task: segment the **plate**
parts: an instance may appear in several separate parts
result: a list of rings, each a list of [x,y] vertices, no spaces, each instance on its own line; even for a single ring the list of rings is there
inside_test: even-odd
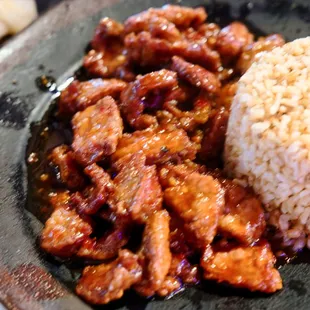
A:
[[[38,133],[33,132],[33,124],[41,120],[50,106],[52,94],[39,89],[36,84],[36,79],[43,75],[53,76],[60,85],[81,65],[81,59],[97,24],[102,16],[108,16],[121,21],[133,14],[153,6],[158,7],[168,2],[160,0],[69,0],[62,3],[44,15],[29,28],[7,43],[0,51],[0,230],[0,301],[8,308],[32,310],[40,309],[77,310],[91,308],[74,295],[74,282],[76,275],[63,264],[45,256],[38,246],[38,237],[43,224],[27,209],[34,203],[27,195],[27,172],[26,161],[29,139]],[[146,309],[150,310],[201,309],[233,310],[254,309],[309,309],[310,299],[310,265],[305,261],[300,260],[281,267],[280,272],[284,280],[284,290],[270,296],[247,293],[211,283],[207,283],[200,287],[187,289],[171,299],[147,301],[129,293],[121,300],[97,309]],[[191,6],[203,5],[207,8],[210,18],[223,26],[236,19],[244,22],[258,35],[280,33],[288,40],[308,36],[310,29],[310,10],[308,0],[301,1],[279,0],[259,0],[247,2],[243,0],[219,1],[184,0],[173,3]],[[36,141],[36,135],[30,141]]]

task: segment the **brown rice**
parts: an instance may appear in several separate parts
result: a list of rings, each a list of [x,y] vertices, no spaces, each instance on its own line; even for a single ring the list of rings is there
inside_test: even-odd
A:
[[[253,187],[270,213],[269,221],[278,227],[283,234],[284,242],[289,243],[293,240],[295,250],[310,245],[310,47],[310,37],[296,40],[261,56],[239,81],[237,93],[232,104],[227,134],[224,156],[226,171],[233,177],[240,179]]]

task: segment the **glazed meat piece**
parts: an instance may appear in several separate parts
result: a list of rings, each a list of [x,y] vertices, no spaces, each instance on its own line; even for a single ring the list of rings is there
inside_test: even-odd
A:
[[[226,62],[228,62],[241,54],[241,53],[245,47],[253,42],[253,34],[251,34],[245,25],[239,22],[234,22],[229,25],[221,30],[217,38],[216,47],[222,58]]]
[[[180,255],[184,255],[187,257],[191,256],[195,253],[194,252],[188,244],[187,241],[187,237],[184,231],[183,223],[175,214],[171,213],[170,228],[170,249],[173,254]]]
[[[130,154],[122,158],[115,164],[115,168],[119,171],[113,181],[115,186],[115,192],[110,197],[108,202],[112,210],[119,215],[129,215],[133,221],[140,223],[145,223],[151,214],[162,208],[162,193],[156,172],[156,166],[145,166],[146,156],[140,152],[138,153]]]
[[[171,131],[165,130],[152,130],[136,131],[132,134],[124,134],[118,145],[116,152],[112,155],[112,160],[115,161],[123,157],[128,154],[133,154],[142,151],[146,158],[146,164],[163,163],[175,159],[195,159],[196,150],[195,146],[192,144],[184,131],[180,129]]]
[[[61,257],[69,257],[73,255],[77,252],[79,248],[92,232],[92,227],[86,221],[82,220],[79,216],[75,211],[68,208],[62,208],[60,207],[53,212],[51,216],[47,221],[41,235],[41,247],[47,252],[53,255]]]
[[[124,49],[121,47],[118,51],[114,52],[106,51],[100,51],[92,50],[85,56],[83,61],[83,65],[90,74],[103,78],[110,78],[114,77],[119,78],[123,78],[116,72],[125,66],[126,66],[127,60],[126,56],[124,54]],[[128,81],[134,79],[134,75],[132,72],[130,78],[128,74],[125,80]]]
[[[182,283],[185,284],[198,284],[200,281],[200,274],[199,269],[197,265],[191,265],[190,263],[184,254],[180,254],[176,255],[173,255],[172,258],[171,265],[169,271],[169,275],[175,277],[173,278],[177,278],[181,279]]]
[[[67,191],[63,191],[49,194],[49,201],[53,208],[53,210],[55,210],[59,208],[67,208],[69,207],[70,199],[70,192],[66,190]]]
[[[164,200],[167,205],[184,223],[184,228],[188,235],[188,241],[199,250],[202,250],[212,242],[216,234],[219,218],[221,214],[224,203],[224,193],[219,183],[215,179],[210,176],[200,174],[196,172],[192,172],[183,166],[167,166],[160,171],[161,184],[166,188],[164,192]]]
[[[182,284],[179,279],[168,275],[164,280],[160,288],[156,293],[158,296],[163,297],[168,297],[177,292],[182,288]]]
[[[225,140],[229,114],[224,108],[219,108],[221,109],[216,110],[214,114],[211,116],[204,133],[204,136],[201,145],[201,149],[199,153],[199,157],[207,164],[209,160],[210,161],[215,159],[219,159],[224,147]]]
[[[153,37],[161,38],[173,42],[181,38],[181,34],[174,24],[168,21],[166,18],[157,16],[151,13],[145,13],[130,17],[124,24],[125,28],[125,33],[129,34],[130,32],[138,33],[144,31],[150,32]]]
[[[218,92],[221,86],[220,82],[214,74],[201,67],[197,65],[194,65],[186,61],[179,57],[175,56],[172,59],[172,70],[176,72],[180,78],[185,80],[195,87],[200,88],[204,90],[209,93],[213,94]]]
[[[217,97],[215,100],[217,104],[221,107],[223,107],[228,111],[229,111],[234,97],[236,93],[237,89],[237,82],[232,82],[228,83],[220,89],[219,94],[218,92]]]
[[[154,295],[156,291],[160,289],[169,271],[171,262],[171,255],[169,243],[169,226],[170,216],[166,210],[162,210],[157,212],[150,216],[146,223],[146,224],[143,236],[142,247],[142,255],[144,263],[143,278],[141,282],[135,286],[135,290],[140,294],[148,297]]]
[[[101,160],[115,152],[118,142],[122,135],[123,127],[123,123],[117,105],[112,97],[105,97],[94,105],[89,107],[83,111],[75,114],[72,120],[72,123],[74,135],[72,146],[77,159],[82,165],[86,166]]]
[[[92,105],[96,104],[99,100],[106,96],[118,97],[122,90],[126,88],[127,83],[121,80],[113,79],[108,80],[98,79],[94,79],[85,82],[73,81],[66,89],[62,91],[59,101],[59,113],[63,115],[72,115],[78,111],[81,111]]]
[[[213,48],[214,50],[217,39],[219,33],[221,29],[220,28],[217,24],[213,23],[204,23],[206,24],[202,24],[197,30],[197,32],[201,37],[202,35],[203,41],[204,39],[206,43],[212,50]]]
[[[141,32],[136,35],[132,33],[126,36],[125,41],[125,46],[128,51],[128,56],[130,60],[142,66],[158,66],[158,64],[168,63],[173,55],[179,56],[190,62],[197,64],[212,71],[216,71],[221,65],[219,54],[215,51],[211,50],[206,44],[200,42],[193,44],[186,40],[182,40],[171,43],[169,41],[152,37],[150,33],[146,32]]]
[[[123,34],[124,26],[111,18],[103,18],[96,29],[92,44],[93,49],[84,57],[83,64],[89,74],[104,78],[118,78],[127,81],[131,81],[135,79],[135,75],[132,71],[126,56],[126,50],[124,49]]]
[[[102,237],[98,239],[93,239],[89,238],[84,241],[79,250],[77,254],[78,256],[86,259],[99,260],[103,260],[110,259],[116,257],[120,249],[128,243],[129,239],[129,230],[123,227],[116,227],[115,229],[107,233]]]
[[[181,101],[173,100],[166,100],[163,106],[164,111],[158,111],[157,115],[160,124],[166,128],[168,124],[173,124],[175,128],[181,128],[187,131],[191,131],[195,130],[197,126],[204,124],[208,121],[212,106],[212,102],[207,94],[202,90],[199,95],[193,100],[193,109],[189,111],[183,111],[180,109],[178,107]],[[164,112],[170,113],[168,114]]]
[[[219,226],[218,228],[220,232],[230,237],[236,238],[240,242],[246,245],[249,245],[257,241],[262,235],[265,230],[266,223],[265,222],[264,212],[260,201],[251,193],[246,189],[241,186],[236,184],[229,180],[225,179],[220,182],[225,190],[225,205],[224,212],[219,221]]]
[[[240,247],[232,248],[231,250],[220,252],[214,252],[210,249],[207,249],[201,261],[201,265],[204,270],[204,278],[210,280],[215,280],[218,282],[226,282],[236,287],[249,289],[251,291],[258,291],[266,293],[272,293],[282,288],[282,281],[279,273],[275,267],[274,268],[275,259],[268,243],[260,245],[246,248]]]
[[[121,298],[125,290],[129,289],[131,286],[140,281],[142,274],[142,269],[138,262],[138,257],[127,250],[123,250],[119,252],[119,256],[116,260],[109,264],[103,264],[96,266],[89,266],[84,269],[83,274],[76,288],[77,294],[87,301],[93,304],[106,304],[113,300]]]
[[[155,117],[147,114],[143,114],[145,107],[145,101],[147,101],[147,95],[154,91],[154,90],[159,91],[169,90],[177,86],[177,78],[176,73],[168,70],[164,69],[159,71],[150,73],[143,76],[139,77],[133,82],[122,92],[120,100],[120,108],[122,113],[127,120],[130,125],[136,129],[145,129],[151,126],[155,126],[157,122]]]
[[[75,189],[82,188],[85,183],[83,176],[80,171],[75,159],[74,153],[71,151],[69,147],[65,145],[61,145],[53,149],[49,157],[49,159],[52,165],[57,171],[56,175],[57,181],[66,186],[70,189]]]
[[[122,24],[108,17],[106,17],[102,19],[101,18],[100,22],[95,31],[95,33],[91,43],[93,49],[98,50],[103,50],[105,49],[107,44],[107,40],[112,38],[117,39],[121,37],[123,35],[124,27]]]
[[[90,177],[93,184],[94,185],[87,188],[81,193],[77,192],[72,195],[70,201],[73,206],[77,209],[80,214],[88,215],[95,214],[106,202],[110,194],[114,191],[114,187],[111,180],[109,175],[100,167],[95,164],[92,164],[84,169],[85,174]]]
[[[269,51],[273,50],[274,48],[283,46],[285,44],[285,40],[284,39],[281,35],[277,34],[275,34],[265,37],[261,37],[258,41],[248,45],[244,48],[242,53],[240,56],[236,66],[238,70],[242,75],[246,72],[253,62],[257,60],[259,55],[258,54],[262,52]]]
[[[145,15],[149,15],[153,16],[162,17],[166,19],[174,24],[180,28],[195,27],[200,25],[206,20],[207,16],[206,11],[202,8],[193,8],[185,7],[174,5],[166,5],[159,9],[155,8],[151,8],[148,10],[138,14],[134,15],[127,20],[124,24],[131,23],[137,20],[143,19]]]

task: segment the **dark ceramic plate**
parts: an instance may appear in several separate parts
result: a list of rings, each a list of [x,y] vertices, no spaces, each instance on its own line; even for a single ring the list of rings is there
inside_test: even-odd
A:
[[[35,202],[28,197],[27,183],[32,181],[31,174],[27,180],[26,156],[29,151],[28,142],[30,138],[30,149],[39,139],[35,130],[31,138],[31,125],[43,118],[51,102],[51,94],[44,92],[37,88],[35,79],[43,74],[55,77],[58,83],[62,83],[78,68],[85,49],[100,18],[105,15],[122,21],[128,16],[153,6],[162,6],[165,0],[71,0],[60,4],[42,17],[28,29],[8,43],[0,51],[0,225],[0,300],[8,309],[91,309],[73,294],[75,274],[62,264],[44,256],[37,246],[38,235],[43,225],[29,210],[35,210]],[[310,265],[300,260],[280,268],[284,281],[284,290],[270,296],[252,294],[209,283],[197,288],[191,288],[169,300],[145,301],[132,294],[127,294],[124,299],[101,308],[104,309],[244,309],[310,309]],[[191,6],[203,5],[207,7],[210,18],[224,25],[235,19],[243,20],[257,35],[272,33],[281,33],[289,40],[307,36],[310,31],[310,12],[308,0],[258,0],[247,2],[240,0],[222,1],[186,0],[180,3]]]

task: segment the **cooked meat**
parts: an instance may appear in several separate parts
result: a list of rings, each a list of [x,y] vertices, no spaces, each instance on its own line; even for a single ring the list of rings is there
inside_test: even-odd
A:
[[[207,164],[209,160],[220,159],[222,152],[224,148],[225,138],[229,116],[229,114],[224,108],[220,108],[211,116],[209,121],[204,132],[204,136],[201,145],[201,149],[199,153],[199,157]]]
[[[135,290],[140,294],[147,297],[155,294],[161,287],[169,270],[171,262],[171,255],[169,243],[169,224],[170,218],[168,213],[166,210],[162,210],[155,213],[149,217],[144,231],[142,245],[142,253],[144,264],[143,278],[141,282],[135,286]]]
[[[245,25],[239,22],[234,22],[229,25],[221,30],[217,38],[216,48],[219,52],[221,56],[225,61],[230,60],[240,55],[242,51],[247,45],[252,43],[254,36],[249,31]]]
[[[194,86],[203,89],[209,93],[217,93],[219,90],[221,85],[215,74],[206,70],[200,66],[192,64],[186,61],[179,57],[175,56],[172,59],[172,70],[177,72],[179,77],[187,81]]]
[[[92,164],[84,169],[85,174],[89,176],[94,186],[87,187],[82,193],[77,192],[72,195],[70,200],[72,204],[76,207],[80,214],[95,214],[106,202],[110,194],[114,191],[114,187],[111,180],[109,175],[100,167],[95,164]]]
[[[182,287],[182,285],[179,279],[168,275],[164,280],[159,290],[156,292],[158,296],[163,297],[168,297],[173,294],[180,290]]]
[[[256,42],[252,43],[248,45],[244,48],[242,53],[240,56],[236,66],[237,70],[242,74],[244,74],[251,65],[257,58],[258,54],[262,52],[269,51],[277,47],[284,46],[285,42],[284,38],[280,35],[279,34],[275,34],[266,37],[262,37]]]
[[[86,259],[99,260],[105,260],[110,259],[116,257],[120,249],[128,243],[129,239],[129,231],[122,227],[118,227],[113,230],[107,233],[102,237],[97,240],[96,238],[94,239],[89,238],[84,241],[79,250],[77,254],[78,256]]]
[[[128,154],[133,154],[140,151],[145,155],[147,164],[162,163],[170,160],[179,159],[195,159],[196,150],[195,146],[192,144],[184,131],[180,129],[171,131],[165,130],[159,130],[154,130],[135,131],[133,134],[124,134],[122,138],[119,142],[118,147],[112,158],[113,161],[117,160]]]
[[[156,172],[155,166],[146,166],[145,164],[146,156],[140,152],[138,153],[130,154],[120,159],[115,165],[115,166],[119,171],[113,181],[115,186],[115,192],[110,197],[108,202],[112,210],[114,210],[116,214],[123,215],[129,215],[133,221],[140,223],[145,223],[149,217],[156,211],[161,209],[162,205],[162,193]]]
[[[212,71],[216,71],[221,66],[220,57],[216,51],[212,50],[205,44],[200,42],[193,44],[186,40],[182,40],[172,43],[163,39],[153,38],[149,32],[141,32],[136,35],[132,33],[126,36],[125,41],[125,46],[128,51],[128,56],[131,61],[142,66],[155,66],[159,64],[168,63],[172,56],[176,55],[181,57],[188,61],[201,66]]]
[[[219,106],[223,107],[227,110],[225,111],[229,111],[234,97],[236,93],[237,89],[237,82],[230,82],[223,86],[217,95],[216,102]]]
[[[244,245],[249,245],[258,240],[262,235],[265,230],[265,225],[266,227],[264,212],[260,201],[248,190],[228,180],[222,180],[221,183],[225,190],[225,205],[224,212],[219,221],[219,230],[227,236],[235,238]]]
[[[71,190],[76,189],[83,188],[85,182],[83,176],[80,171],[75,159],[74,153],[70,149],[67,145],[62,145],[53,149],[49,157],[50,162],[57,171],[56,175],[57,181],[65,185]]]
[[[130,17],[124,24],[125,28],[125,33],[129,34],[130,32],[138,33],[144,31],[150,32],[153,37],[161,38],[173,42],[181,38],[181,34],[174,24],[168,21],[166,18],[157,16],[151,13],[142,13],[144,14],[139,14],[135,16]]]
[[[181,166],[168,166],[160,171],[161,184],[168,185],[164,192],[164,201],[172,211],[184,222],[184,228],[193,239],[189,240],[197,249],[202,250],[212,242],[216,234],[219,219],[224,203],[224,194],[218,182],[210,176],[202,175],[196,172],[191,172],[187,169]]]
[[[179,255],[184,255],[187,257],[191,256],[195,253],[194,252],[188,244],[187,242],[187,238],[186,234],[184,230],[183,223],[179,218],[177,218],[175,214],[171,213],[170,230],[170,249],[173,254]]]
[[[177,255],[173,255],[169,272],[169,275],[174,277],[177,278],[181,279],[182,283],[187,284],[196,284],[200,282],[200,274],[199,269],[197,265],[191,265],[190,263],[184,254],[179,254]]]
[[[195,99],[193,105],[193,109],[189,111],[183,111],[178,108],[179,101],[174,100],[166,101],[163,106],[164,110],[170,113],[168,115],[158,113],[157,115],[160,120],[160,124],[167,127],[167,124],[173,124],[177,128],[181,127],[183,129],[190,132],[194,130],[199,126],[205,124],[208,120],[211,113],[212,106],[212,102],[203,90]]]
[[[120,47],[117,54],[115,52],[91,50],[83,59],[83,65],[89,73],[97,77],[106,78],[119,78],[117,71],[124,67],[127,62],[127,57],[123,54],[124,50],[122,47]],[[129,80],[134,79],[134,75],[132,76],[129,79]],[[128,81],[128,79],[123,80]]]
[[[133,82],[122,92],[120,102],[121,100],[120,107],[122,113],[127,120],[130,125],[136,129],[145,129],[152,126],[156,126],[157,122],[155,117],[147,114],[143,114],[145,107],[145,101],[147,101],[147,95],[151,92],[155,90],[157,91],[173,89],[177,84],[177,77],[175,72],[169,71],[164,69],[159,71],[150,73],[143,76],[139,77]]]
[[[86,166],[101,160],[115,152],[118,142],[122,135],[123,125],[117,105],[112,97],[105,97],[94,105],[89,107],[85,110],[74,115],[72,121],[74,136],[72,146],[77,159],[81,164]]]
[[[106,49],[107,45],[107,40],[113,38],[119,38],[123,35],[124,27],[122,24],[111,18],[107,17],[101,19],[95,31],[95,33],[91,43],[93,49],[98,50],[102,50]]]
[[[274,266],[275,260],[269,245],[267,243],[257,246],[244,248],[242,247],[237,247],[227,251],[213,253],[211,249],[207,249],[202,259],[201,264],[204,270],[204,275],[205,279],[214,280],[221,282],[225,282],[237,287],[249,289],[251,291],[259,291],[267,293],[272,293],[282,288],[282,281],[279,273]]]
[[[58,138],[59,132],[72,124],[73,145],[59,145],[43,161],[38,155],[38,166],[33,166],[35,173],[35,193],[46,202],[49,198],[53,212],[42,233],[42,248],[54,255],[77,260],[86,266],[90,264],[99,265],[86,267],[76,289],[79,295],[91,304],[105,304],[122,297],[125,290],[132,289],[144,297],[170,297],[190,285],[195,285],[203,278],[227,283],[237,287],[271,293],[283,287],[280,276],[274,266],[275,260],[265,238],[267,234],[264,210],[260,201],[251,188],[242,187],[237,180],[226,179],[231,171],[224,171],[222,158],[230,109],[236,94],[240,78],[263,51],[269,51],[284,44],[283,38],[277,34],[253,40],[254,36],[242,22],[234,22],[222,29],[218,24],[206,22],[207,14],[203,8],[190,8],[174,5],[167,5],[161,8],[152,8],[128,18],[123,24],[108,17],[102,19],[96,29],[89,50],[83,60],[83,70],[78,72],[74,81],[60,93],[58,108],[42,137]]]
[[[56,256],[63,257],[69,257],[73,255],[77,252],[79,248],[92,232],[91,226],[86,222],[73,210],[68,209],[60,207],[54,211],[51,216],[47,221],[41,235],[41,247],[47,252]]]
[[[218,35],[219,34],[221,29],[220,28],[217,24],[213,23],[207,23],[200,25],[199,28],[198,27],[197,32],[207,44],[212,50],[213,48],[214,50]]]
[[[55,210],[59,208],[67,208],[69,207],[70,199],[70,192],[66,190],[67,191],[63,191],[49,194],[50,199],[49,200],[53,208],[53,210]]]
[[[78,111],[81,111],[92,105],[96,104],[99,100],[106,96],[118,97],[122,90],[126,89],[127,83],[121,80],[113,79],[106,80],[100,79],[95,79],[84,82],[80,82],[75,79],[66,89],[62,91],[59,101],[59,113],[72,115]]]
[[[142,275],[142,269],[138,262],[138,257],[127,250],[123,250],[119,252],[119,256],[116,260],[109,264],[103,264],[96,266],[89,266],[84,269],[83,274],[76,288],[76,293],[87,301],[93,304],[106,304],[113,300],[120,299],[125,291],[140,280]]]
[[[150,16],[165,18],[170,22],[181,28],[195,27],[200,25],[206,20],[207,16],[206,11],[202,8],[198,8],[192,9],[194,8],[183,7],[175,5],[167,5],[160,9],[152,8],[148,10],[132,16],[125,21],[125,26],[134,24],[141,20],[145,20],[146,18],[145,16],[149,17]],[[132,31],[126,31],[131,33]]]

